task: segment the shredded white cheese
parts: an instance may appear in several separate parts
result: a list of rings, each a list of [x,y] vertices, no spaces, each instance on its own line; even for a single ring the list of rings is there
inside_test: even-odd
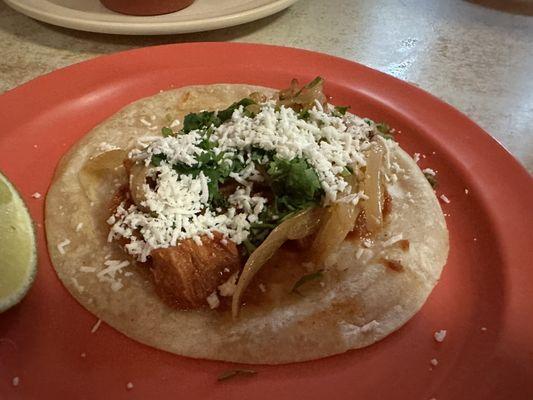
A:
[[[388,247],[402,240],[403,238],[403,236],[400,232],[400,234],[393,236],[387,240],[383,242],[382,246],[384,247]]]
[[[139,120],[143,125],[147,127],[151,127],[152,126],[151,122],[150,122],[143,118],[140,118]]]
[[[440,194],[440,199],[447,204],[451,203],[450,202],[449,198],[446,195],[442,194],[441,196]]]
[[[434,333],[434,338],[438,343],[443,342],[446,336],[447,332],[446,330],[440,330]]]
[[[115,292],[121,289],[123,286],[122,280],[117,276],[122,274],[126,275],[124,269],[131,264],[126,260],[111,260],[107,259],[109,260],[104,261],[104,268],[95,274],[100,281],[109,282],[111,290]]]
[[[136,160],[143,160],[148,169],[148,176],[158,182],[155,186],[143,185],[145,199],[139,206],[121,204],[108,222],[111,227],[108,238],[109,242],[119,238],[126,238],[130,242],[124,246],[127,252],[141,262],[146,261],[152,250],[176,245],[181,240],[192,239],[201,246],[201,235],[211,236],[213,231],[221,233],[224,238],[240,244],[248,238],[252,224],[258,221],[268,202],[267,198],[253,192],[253,184],[264,179],[257,167],[260,161],[251,159],[251,149],[261,149],[268,152],[274,152],[278,158],[289,160],[298,157],[307,161],[315,170],[324,193],[324,204],[340,201],[354,204],[367,197],[361,192],[350,195],[351,189],[342,175],[349,166],[356,175],[366,164],[364,153],[373,145],[370,140],[374,130],[365,120],[351,114],[336,116],[331,105],[324,109],[319,102],[309,112],[309,118],[304,120],[291,108],[277,107],[274,101],[261,104],[261,110],[253,117],[248,116],[242,107],[235,110],[231,119],[213,130],[210,140],[217,144],[213,152],[224,155],[222,162],[232,163],[235,157],[245,166],[237,173],[231,171],[230,176],[239,186],[227,197],[228,205],[224,214],[209,207],[209,190],[210,178],[201,172],[196,176],[178,173],[172,166],[178,163],[187,166],[197,165],[197,158],[206,151],[200,146],[205,137],[201,131],[192,131],[185,135],[146,137],[138,141],[143,148],[130,151],[130,157]],[[150,165],[153,155],[164,157],[158,166]],[[387,141],[383,141],[388,152]],[[152,123],[140,120],[147,125]]]
[[[98,146],[98,151],[105,152],[114,150],[119,149],[119,147],[115,145],[113,145],[107,142],[100,142]]]
[[[61,255],[62,255],[66,254],[65,247],[69,245],[72,242],[68,239],[66,239],[58,244],[57,243],[57,248],[60,254]]]
[[[31,197],[32,197],[36,199],[42,198],[41,197],[42,195],[38,192],[36,192],[32,194]]]
[[[220,301],[217,295],[216,291],[215,291],[209,295],[206,299],[207,302],[210,308],[213,309],[217,308],[220,304]]]
[[[78,291],[79,293],[83,293],[84,291],[84,287],[81,285],[79,283],[75,277],[71,277],[71,280],[74,286]]]
[[[20,378],[18,376],[14,376],[16,377],[13,377],[12,381],[12,385],[15,387],[19,385],[20,383]]]
[[[228,297],[233,295],[236,289],[236,285],[238,274],[234,273],[226,282],[218,286],[218,290],[221,296]]]
[[[83,227],[83,223],[79,222],[81,223],[78,223],[75,229],[76,232],[79,232]]]
[[[133,389],[134,386],[132,382],[128,382],[126,385],[127,390],[129,390]]]
[[[439,362],[438,361],[436,358],[434,358],[430,360],[430,364],[434,366],[437,366]]]
[[[91,333],[95,333],[99,328],[102,322],[101,318],[100,320],[99,318],[96,323],[93,326],[91,330]]]

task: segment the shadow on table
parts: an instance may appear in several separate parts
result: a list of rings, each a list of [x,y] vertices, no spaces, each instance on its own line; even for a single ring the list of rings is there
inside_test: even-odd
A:
[[[122,35],[86,32],[57,26],[34,20],[13,10],[7,10],[7,6],[0,2],[0,17],[9,17],[8,23],[0,25],[0,29],[13,36],[22,37],[26,40],[44,47],[55,48],[60,50],[72,46],[80,52],[96,54],[115,52],[122,47],[126,49],[134,47],[139,47],[188,42],[207,42],[230,41],[250,35],[274,22],[288,11],[284,10],[259,20],[236,26],[210,31],[184,34],[162,35]]]
[[[471,3],[509,13],[529,16],[533,16],[533,0],[465,0]]]

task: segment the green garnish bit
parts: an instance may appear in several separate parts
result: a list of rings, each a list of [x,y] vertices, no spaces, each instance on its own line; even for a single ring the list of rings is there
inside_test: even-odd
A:
[[[238,102],[234,103],[224,110],[218,111],[204,111],[197,113],[191,113],[186,115],[184,119],[182,133],[186,134],[194,130],[200,130],[219,126],[230,119],[234,111],[242,105],[245,109],[244,114],[248,116],[254,116],[251,112],[246,110],[246,107],[256,103],[252,100],[248,98],[244,98]]]
[[[238,376],[249,377],[253,376],[257,374],[257,371],[249,369],[234,369],[232,370],[228,370],[223,372],[218,376],[217,380],[220,381],[224,381]]]
[[[165,127],[163,127],[161,131],[163,136],[166,137],[170,136],[174,136],[174,133],[171,128]]]
[[[151,158],[151,164],[157,167],[158,166],[160,165],[162,161],[166,160],[166,156],[163,154],[154,154]]]
[[[345,178],[346,178],[352,175],[353,173],[353,169],[349,166],[345,166],[344,168],[343,166],[343,171],[341,172],[341,176]]]
[[[318,76],[317,76],[309,83],[304,87],[308,88],[312,88],[321,83],[324,81],[322,77]]]
[[[302,286],[309,282],[323,278],[323,273],[321,270],[307,275],[305,275],[298,280],[294,285],[291,291],[292,293],[296,293],[297,294],[302,295],[298,289]]]
[[[258,229],[267,228],[274,229],[276,226],[276,224],[269,223],[257,222],[258,223],[253,223],[249,226],[251,226],[251,229],[255,229],[260,228]]]
[[[392,129],[388,124],[384,123],[379,123],[377,124],[376,125],[377,133],[381,136],[386,139],[394,140],[394,136],[392,132]]]
[[[298,114],[298,118],[304,120],[304,121],[308,121],[310,117],[310,115],[309,110],[305,109]]]
[[[216,116],[216,112],[204,111],[199,113],[190,113],[185,116],[183,124],[182,133],[186,134],[194,130],[199,130],[208,128],[212,126],[217,127],[221,125],[220,119]]]
[[[350,107],[351,106],[336,106],[334,109],[336,117],[337,116],[344,116]]]
[[[250,254],[262,243],[273,229],[292,214],[320,203],[323,193],[318,175],[313,167],[303,158],[295,158],[289,161],[278,157],[274,151],[251,147],[248,151],[249,157],[265,180],[259,184],[258,192],[270,199],[258,220],[250,226],[250,233],[247,240],[243,242],[243,250]],[[171,166],[178,174],[189,175],[196,178],[202,172],[208,179],[209,209],[227,209],[229,205],[227,200],[228,190],[233,190],[234,180],[230,177],[230,173],[239,173],[247,164],[236,155],[216,151],[218,144],[213,133],[216,128],[231,118],[235,110],[243,106],[243,114],[252,118],[260,109],[257,103],[247,97],[220,111],[205,111],[187,114],[184,119],[182,129],[177,133],[166,127],[162,129],[162,134],[166,136],[180,134],[186,134],[196,130],[200,137],[198,147],[203,151],[196,155],[194,164],[175,163]],[[151,160],[151,165],[158,166],[167,158],[164,154],[154,154]],[[311,88],[323,80],[317,78],[306,87]],[[310,113],[304,110],[299,117],[308,118]]]
[[[289,161],[275,156],[269,164],[267,172],[272,180],[272,186],[275,194],[291,198],[291,203],[296,207],[306,202],[318,200],[322,193],[320,181],[316,172],[312,166],[304,158],[295,158]]]
[[[235,110],[242,106],[245,108],[244,113],[247,116],[252,117],[251,113],[247,112],[246,107],[250,106],[248,105],[256,104],[254,101],[248,98],[245,98],[241,100],[240,101],[233,104],[226,109],[221,111],[219,111],[217,115],[221,122],[223,123],[229,120]]]
[[[257,248],[257,246],[256,246],[249,241],[248,239],[243,241],[243,244],[248,254],[249,255],[253,253]]]
[[[436,189],[438,186],[438,182],[435,176],[432,174],[425,172],[424,171],[424,176],[425,176],[427,180],[430,184],[433,189]]]

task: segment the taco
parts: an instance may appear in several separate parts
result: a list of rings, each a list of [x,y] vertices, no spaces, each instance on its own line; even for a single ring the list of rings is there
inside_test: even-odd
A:
[[[240,84],[193,86],[163,92],[134,102],[89,132],[64,156],[58,166],[46,200],[45,219],[49,253],[60,280],[81,305],[114,328],[139,342],[184,356],[248,363],[279,364],[320,358],[373,344],[404,325],[422,306],[438,280],[448,255],[448,233],[442,211],[430,184],[416,164],[392,138],[390,127],[350,114],[346,108],[329,104],[323,92],[323,80],[318,78],[301,88],[296,81],[282,91]]]

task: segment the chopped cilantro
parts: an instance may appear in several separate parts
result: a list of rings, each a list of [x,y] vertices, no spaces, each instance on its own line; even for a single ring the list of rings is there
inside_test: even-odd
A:
[[[346,178],[352,175],[353,173],[353,169],[349,166],[345,166],[342,171],[341,174],[342,177]]]
[[[377,123],[376,126],[377,134],[381,136],[386,139],[389,139],[394,140],[393,130],[391,128],[388,124],[384,123]]]
[[[157,167],[158,166],[160,165],[162,161],[166,160],[166,156],[163,154],[154,154],[151,158],[151,164]]]
[[[170,136],[174,136],[174,133],[171,128],[167,127],[163,127],[161,131],[163,136],[166,137]]]
[[[251,254],[264,240],[272,230],[291,214],[315,205],[320,202],[323,192],[317,173],[307,160],[300,158],[286,160],[279,157],[274,152],[258,148],[250,148],[248,155],[265,179],[259,187],[262,195],[268,197],[269,201],[257,222],[251,224],[249,238],[243,243],[245,252]],[[220,111],[204,111],[186,115],[180,133],[185,134],[195,130],[202,136],[198,145],[203,151],[196,156],[196,163],[189,165],[182,163],[175,163],[172,167],[177,173],[190,175],[196,177],[202,172],[208,178],[209,204],[210,209],[227,208],[227,193],[222,189],[234,183],[230,176],[232,172],[238,173],[245,167],[245,163],[235,156],[215,152],[218,142],[212,139],[212,133],[214,129],[230,119],[234,111],[240,107],[244,107],[244,115],[253,116],[252,106],[258,104],[249,98],[245,98]],[[158,166],[166,157],[162,154],[152,155],[152,164]],[[176,134],[169,128],[162,128],[162,134],[167,136]],[[322,78],[317,78],[306,87],[312,87],[321,82]],[[309,118],[309,111],[302,111],[299,118]]]
[[[334,109],[334,114],[338,116],[344,116],[349,108],[351,107],[349,106],[336,106]]]
[[[234,103],[226,109],[217,112],[213,111],[204,111],[197,113],[191,113],[186,115],[184,119],[182,133],[186,134],[194,130],[198,130],[207,129],[213,126],[217,127],[230,119],[234,111],[241,106],[246,107],[256,103],[252,100],[248,98],[244,98],[238,102]],[[250,112],[249,116],[251,116]]]
[[[274,193],[279,196],[290,197],[292,201],[299,204],[315,200],[321,195],[321,188],[320,181],[316,172],[305,159],[299,158],[295,158],[289,161],[275,156],[269,164],[267,172],[271,179]]]
[[[243,244],[248,254],[249,255],[253,253],[257,247],[257,246],[253,244],[250,240],[247,239],[243,241]]]
[[[308,109],[304,109],[298,114],[298,118],[302,119],[303,120],[308,121],[310,114]]]
[[[191,113],[186,115],[184,119],[182,133],[186,134],[194,130],[198,130],[208,128],[212,126],[218,127],[221,123],[220,119],[217,117],[215,112],[204,111],[199,113]]]
[[[248,98],[244,98],[238,102],[234,103],[226,109],[221,111],[219,111],[217,115],[221,122],[223,123],[229,120],[235,110],[242,106],[245,108],[250,105],[254,104],[256,103],[252,100]],[[245,109],[245,113],[246,115],[246,111]],[[247,115],[250,116],[252,115]]]
[[[302,276],[294,285],[291,291],[291,292],[296,293],[301,295],[300,291],[299,293],[299,288],[303,285],[311,281],[321,279],[323,278],[323,273],[321,270],[307,275]]]
[[[321,83],[324,81],[322,77],[318,76],[317,76],[310,82],[306,85],[305,84],[305,88],[312,88]]]

